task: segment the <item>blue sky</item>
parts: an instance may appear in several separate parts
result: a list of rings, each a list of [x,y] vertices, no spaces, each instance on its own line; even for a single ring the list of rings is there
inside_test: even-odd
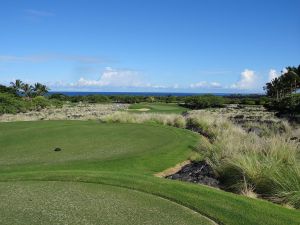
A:
[[[0,2],[0,83],[7,84],[11,81],[18,78],[31,83],[38,81],[49,84],[52,90],[89,91],[163,91],[186,92],[230,92],[234,93],[255,92],[262,92],[262,86],[271,78],[279,75],[285,66],[300,64],[300,0],[294,0],[234,0],[103,0],[49,1],[12,0]]]

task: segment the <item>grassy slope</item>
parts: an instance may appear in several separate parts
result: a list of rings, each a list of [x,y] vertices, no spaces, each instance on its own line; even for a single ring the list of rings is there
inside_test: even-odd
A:
[[[154,194],[189,207],[223,224],[300,224],[300,216],[298,211],[284,208],[265,201],[250,199],[203,186],[157,178],[151,175],[185,159],[189,154],[188,146],[196,142],[196,136],[187,131],[174,128],[151,125],[131,124],[101,124],[97,122],[67,121],[44,121],[37,122],[1,123],[0,128],[0,180],[4,181],[13,180],[40,180],[75,181],[104,184],[128,188]],[[58,152],[52,151],[53,147],[62,147],[64,151]]]
[[[140,103],[136,104],[130,105],[129,109],[133,112],[142,112],[137,110],[140,109],[149,109],[148,111],[144,111],[150,113],[175,113],[180,114],[188,110],[189,109],[176,105],[178,104],[168,103]]]

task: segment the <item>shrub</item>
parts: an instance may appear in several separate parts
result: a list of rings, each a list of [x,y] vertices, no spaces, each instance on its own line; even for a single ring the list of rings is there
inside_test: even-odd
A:
[[[51,106],[60,107],[62,106],[62,102],[55,100],[50,100],[42,96],[38,96],[34,98],[30,99],[24,99],[21,97],[6,93],[0,93],[0,114],[6,114],[4,113],[10,114],[14,114],[22,112],[24,112],[32,110],[40,110]]]
[[[285,113],[290,114],[293,116],[300,113],[300,94],[293,94],[291,95],[279,100],[274,100],[267,103],[266,106],[269,110],[275,110],[280,112],[281,113]]]
[[[49,107],[51,103],[50,102],[49,100],[42,96],[38,96],[32,99],[32,104],[35,110],[36,109],[38,110],[43,109]]]
[[[9,113],[10,113],[14,114],[20,112],[25,112],[28,107],[28,104],[20,98],[15,96],[11,94],[5,93],[0,93],[0,114]]]
[[[225,102],[224,98],[220,96],[208,95],[205,95],[201,96],[195,96],[187,97],[184,102],[186,107],[194,109],[200,109],[212,107],[223,107],[223,106]]]

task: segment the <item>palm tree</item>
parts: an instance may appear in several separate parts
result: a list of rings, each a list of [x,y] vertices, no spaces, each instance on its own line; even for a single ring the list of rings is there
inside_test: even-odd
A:
[[[33,89],[36,95],[39,96],[43,96],[50,90],[47,86],[40,83],[35,83],[34,87]]]
[[[25,97],[30,98],[32,95],[33,89],[32,85],[27,84],[23,84],[21,88],[22,92],[22,93]]]
[[[10,82],[10,84],[13,89],[17,95],[19,95],[23,85],[23,83],[20,79],[16,79],[18,80],[15,80],[15,82]]]

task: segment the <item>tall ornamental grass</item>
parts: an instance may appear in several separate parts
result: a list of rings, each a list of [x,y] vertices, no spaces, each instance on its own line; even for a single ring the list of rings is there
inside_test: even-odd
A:
[[[150,122],[177,127],[180,128],[185,128],[186,126],[186,122],[184,117],[180,115],[174,114],[168,114],[148,113],[144,113],[138,114],[134,113],[122,112],[118,112],[102,117],[100,120],[104,122],[123,123],[145,123]]]
[[[254,192],[262,197],[267,198],[273,201],[289,205],[300,209],[300,168],[299,147],[297,142],[290,139],[291,128],[286,124],[285,125],[288,132],[272,136],[260,137],[253,133],[248,133],[225,118],[218,117],[204,112],[194,112],[189,117],[190,121],[197,121],[196,124],[203,127],[198,128],[210,133],[215,139],[199,142],[198,149],[212,166],[219,177],[225,189],[245,194]]]

